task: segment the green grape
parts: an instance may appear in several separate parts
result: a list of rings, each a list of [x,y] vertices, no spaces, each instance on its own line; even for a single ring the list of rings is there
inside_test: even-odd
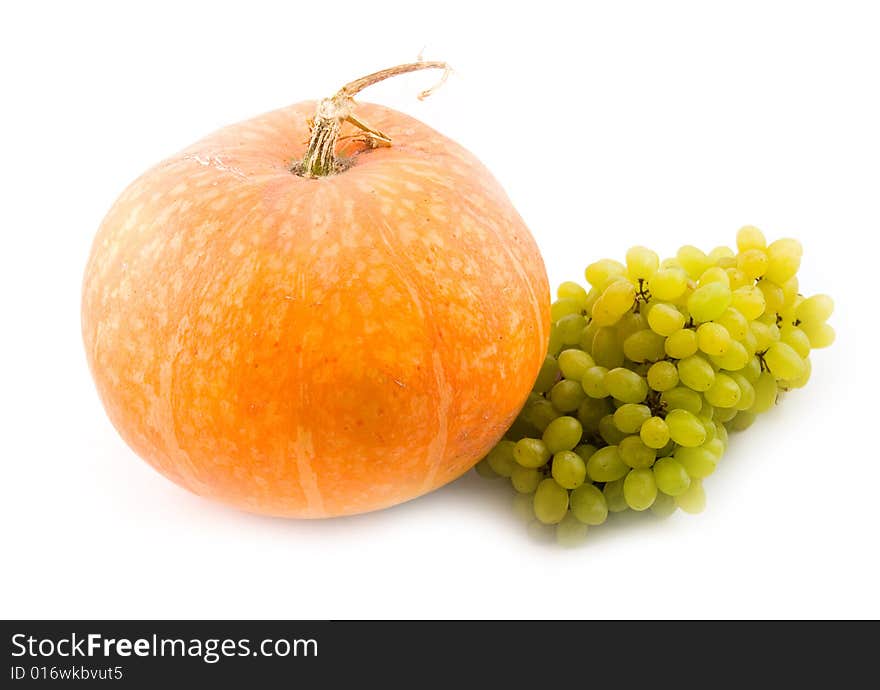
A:
[[[753,321],[761,316],[764,312],[766,308],[765,298],[762,291],[754,286],[746,286],[735,289],[732,294],[730,306],[737,310],[749,321]]]
[[[718,408],[714,416],[713,420],[716,422],[725,423],[731,420],[735,416],[737,412],[737,408]],[[716,428],[717,431],[717,425]]]
[[[542,478],[542,474],[537,469],[524,467],[517,464],[512,470],[510,475],[511,483],[516,491],[523,494],[530,494],[535,491]]]
[[[575,453],[580,456],[585,463],[596,451],[597,447],[591,444],[579,444],[574,450]]]
[[[809,341],[812,348],[820,349],[830,346],[835,340],[835,332],[833,328],[826,323],[806,322],[800,325]]]
[[[623,478],[629,469],[622,459],[617,445],[610,445],[599,449],[589,458],[586,464],[587,474],[593,482],[608,482]]]
[[[742,375],[732,371],[729,375],[739,388],[740,392],[739,401],[733,407],[737,410],[749,410],[755,404],[756,396],[755,390],[751,382]]]
[[[793,276],[781,285],[784,296],[784,302],[786,311],[792,312],[792,316],[794,316],[794,311],[797,305],[803,300],[799,295],[799,282],[797,276]]]
[[[616,367],[622,366],[625,359],[622,344],[619,340],[616,331],[612,328],[604,327],[597,330],[593,340],[592,353],[593,358],[596,364],[610,369]]]
[[[524,403],[523,410],[527,409],[529,406],[534,404],[545,399],[542,394],[532,391],[527,394],[526,402]]]
[[[513,470],[516,465],[513,453],[515,443],[508,440],[502,440],[496,446],[491,449],[486,457],[488,463],[496,474],[503,477],[510,477]]]
[[[579,314],[570,314],[561,318],[556,324],[559,334],[560,341],[565,345],[569,346],[578,344],[586,325],[586,321],[585,317]]]
[[[774,311],[773,311],[768,308],[762,316],[758,320],[764,323],[768,326],[775,327],[780,320],[780,315]]]
[[[564,346],[562,342],[559,330],[555,323],[551,323],[547,355],[555,357]]]
[[[636,289],[634,283],[627,279],[623,278],[610,283],[602,293],[602,297],[606,302],[609,309],[621,316],[632,308],[635,300]]]
[[[766,246],[766,241],[762,232],[757,228],[753,226],[744,226],[737,232],[736,241],[737,247],[740,252],[747,251],[751,249],[764,249]]]
[[[708,403],[704,403],[703,408],[697,416],[706,432],[706,441],[709,441],[715,438],[715,423],[711,415],[715,413],[715,408]],[[706,413],[708,409],[708,414]]]
[[[660,268],[649,280],[649,288],[653,297],[656,299],[666,301],[679,299],[686,292],[687,288],[687,274],[681,269],[676,267]]]
[[[740,343],[745,351],[747,356],[751,359],[759,350],[756,339],[750,328],[745,337]],[[734,358],[741,357],[741,355],[735,354],[730,356],[730,358],[725,357],[725,361],[731,364]],[[729,353],[725,353],[726,356]],[[748,359],[746,363],[748,365]]]
[[[719,283],[709,283],[697,288],[689,297],[687,301],[687,308],[692,318],[697,322],[703,322],[710,321],[720,316],[731,305],[732,295],[730,288],[726,285]]]
[[[603,489],[603,492],[609,512],[622,512],[629,509],[623,493],[623,478],[606,483]]]
[[[742,271],[750,278],[754,280],[764,275],[768,269],[769,261],[767,253],[763,249],[753,248],[740,253],[737,259],[737,268]]]
[[[765,277],[778,285],[780,285],[796,274],[800,264],[802,253],[802,248],[799,241],[792,239],[782,239],[772,242],[767,248],[768,264]]]
[[[738,412],[736,416],[730,421],[730,427],[735,431],[743,431],[751,426],[755,419],[755,416],[752,412],[746,411],[744,412]]]
[[[758,357],[753,356],[742,369],[737,371],[746,378],[750,383],[754,384],[762,372],[760,361]]]
[[[689,411],[681,409],[676,409],[668,412],[666,416],[666,422],[669,429],[671,439],[676,443],[682,446],[691,447],[695,447],[703,444],[706,439],[706,431],[703,425],[697,417]]]
[[[561,546],[569,548],[575,547],[581,545],[586,539],[588,530],[588,526],[579,521],[569,512],[556,526],[555,531],[557,543]]]
[[[490,466],[486,458],[484,458],[475,465],[475,470],[481,477],[489,479],[496,479],[500,477]]]
[[[669,441],[669,431],[665,421],[659,417],[655,416],[642,424],[639,434],[642,441],[647,447],[654,449],[659,449],[664,447]]]
[[[735,255],[732,249],[726,246],[717,246],[708,254],[708,258],[715,264],[719,264],[729,259],[733,259]]]
[[[678,496],[687,490],[691,483],[691,479],[683,466],[673,457],[665,457],[656,461],[652,469],[657,487],[662,492],[670,496]]]
[[[562,487],[553,479],[547,478],[540,482],[534,494],[534,511],[537,518],[542,524],[555,524],[561,521],[568,510],[569,496],[567,490]]]
[[[677,449],[672,457],[681,465],[692,479],[702,479],[712,474],[715,470],[717,462],[717,457],[703,446],[699,447],[682,447]]]
[[[712,266],[705,271],[699,278],[699,285],[705,285],[711,283],[719,283],[730,289],[730,278],[725,270],[717,266]]]
[[[583,431],[582,426],[578,419],[570,416],[562,416],[552,421],[545,430],[542,436],[542,440],[550,454],[555,454],[561,451],[574,449],[580,442]]]
[[[595,302],[591,311],[591,324],[597,327],[607,328],[613,326],[619,320],[622,315],[611,311],[609,307],[601,295]]]
[[[581,309],[577,301],[569,298],[559,298],[551,304],[551,319],[554,324],[564,317],[570,315],[579,314],[581,313]]]
[[[654,463],[656,456],[656,449],[649,447],[643,442],[639,436],[628,436],[620,441],[618,447],[621,458],[626,465],[632,468],[645,468],[649,467]]]
[[[680,248],[677,253],[676,257],[679,263],[686,272],[693,278],[697,278],[707,269],[711,266],[712,262],[702,251],[695,247],[687,245]]]
[[[651,512],[658,517],[663,518],[671,516],[677,508],[674,498],[662,492],[658,492],[656,497],[650,508]]]
[[[611,412],[611,405],[607,398],[592,398],[588,397],[583,400],[578,408],[577,417],[585,431],[590,432],[598,432],[599,425],[600,420]]]
[[[722,442],[725,447],[727,446],[728,442],[728,434],[727,429],[725,425],[721,423],[716,423],[716,438]]]
[[[664,350],[665,338],[651,330],[645,329],[636,332],[627,337],[623,344],[623,351],[626,357],[634,362],[656,361],[664,356]]]
[[[623,432],[630,434],[637,433],[644,422],[652,416],[650,410],[646,405],[629,403],[625,403],[618,408],[613,414],[614,422],[618,429]]]
[[[817,294],[803,300],[798,304],[795,310],[795,315],[798,320],[807,323],[824,323],[832,315],[834,306],[833,300],[829,296],[822,294]]]
[[[522,416],[518,416],[507,431],[503,437],[516,443],[515,442],[525,437],[534,437],[537,430],[534,425],[527,421]]]
[[[734,291],[740,288],[752,285],[753,283],[746,274],[737,268],[732,267],[726,269],[729,281],[730,289]]]
[[[648,324],[655,333],[667,337],[679,330],[684,326],[685,319],[683,314],[673,305],[662,302],[658,302],[651,307],[651,310],[648,314]]]
[[[716,428],[713,420],[707,417],[699,416],[698,419],[701,423],[706,433],[704,444],[714,439],[716,434]]]
[[[667,339],[665,345],[666,354],[671,357],[677,359],[683,359],[694,355],[698,350],[698,345],[696,331],[689,329],[682,329],[670,335]]]
[[[725,441],[716,435],[716,438],[708,442],[701,447],[712,454],[714,456],[716,464],[719,461],[723,454],[726,446]],[[724,428],[720,425],[716,425],[716,431],[719,427]]]
[[[587,294],[586,303],[585,309],[588,314],[592,312],[592,308],[596,301],[601,295],[601,290],[591,286]]]
[[[554,385],[550,392],[549,397],[554,407],[561,412],[572,412],[577,409],[586,396],[584,390],[579,382],[567,379],[563,379]]]
[[[543,466],[549,461],[551,454],[547,447],[542,440],[530,438],[525,438],[516,442],[513,452],[514,458],[519,465],[528,468],[537,468]]]
[[[739,311],[731,307],[729,308],[716,319],[715,323],[722,326],[727,330],[730,337],[737,341],[743,341],[749,331],[749,322]]]
[[[698,416],[705,420],[712,421],[714,417],[715,411],[715,406],[710,403],[703,397],[701,409]]]
[[[704,510],[706,501],[704,490],[702,486],[701,480],[695,479],[691,481],[690,486],[682,493],[674,497],[677,506],[686,513],[697,514]]]
[[[586,474],[586,466],[584,460],[577,454],[571,451],[560,451],[553,456],[551,468],[551,474],[554,480],[561,486],[566,489],[573,489],[583,484]]]
[[[795,379],[803,375],[805,366],[802,358],[791,346],[783,342],[774,342],[767,350],[764,355],[764,360],[772,374],[780,379]]]
[[[747,365],[751,356],[743,344],[735,340],[731,340],[726,351],[722,355],[710,356],[710,360],[717,366],[722,369],[729,371],[735,371],[741,369]]]
[[[784,305],[784,294],[780,286],[774,283],[765,277],[760,280],[756,285],[757,289],[763,294],[765,302],[765,314],[771,314],[780,312]]]
[[[725,327],[719,324],[712,322],[707,322],[700,325],[697,329],[697,334],[698,346],[700,350],[709,355],[721,356],[730,348],[732,339],[729,333]]]
[[[585,483],[572,491],[570,495],[570,509],[575,518],[588,525],[595,526],[605,523],[608,513],[608,506],[604,495],[596,486],[590,483]]]
[[[528,403],[521,414],[524,420],[539,431],[543,432],[552,420],[557,418],[561,415],[552,404],[551,402],[541,397],[538,400]]]
[[[695,415],[699,413],[702,407],[702,397],[695,391],[685,387],[677,387],[661,393],[661,402],[667,410],[681,409],[689,411]]]
[[[786,323],[780,330],[780,336],[781,342],[785,343],[792,347],[801,358],[805,359],[809,356],[811,348],[810,339],[802,329]]]
[[[608,259],[603,259],[589,265],[585,270],[585,278],[592,286],[600,290],[604,289],[612,280],[625,275],[626,269],[624,265],[616,261]]]
[[[711,387],[704,392],[705,398],[711,405],[720,408],[728,408],[735,407],[740,401],[742,394],[741,388],[731,376],[720,372],[715,375],[715,380]]]
[[[760,321],[753,321],[750,325],[750,330],[755,337],[756,351],[761,351],[765,350],[774,342],[780,340],[780,333],[775,324],[771,325],[766,324]]]
[[[626,264],[629,277],[633,280],[644,279],[642,280],[650,279],[658,269],[659,265],[659,257],[655,252],[647,248],[639,246],[634,246],[629,249],[626,254]]]
[[[596,333],[599,329],[591,320],[582,333],[578,346],[582,350],[588,353],[592,356],[594,339]]]
[[[653,390],[661,392],[674,388],[679,383],[679,377],[677,367],[671,362],[665,360],[656,362],[649,367],[646,377],[649,387]]]
[[[779,322],[783,325],[787,324],[796,325],[801,325],[796,317],[795,312],[798,305],[804,298],[800,295],[796,295],[792,298],[786,286],[792,281],[798,279],[794,277],[781,286],[784,295],[785,303],[783,308],[778,315]]]
[[[621,367],[609,369],[605,376],[604,382],[609,394],[624,403],[640,403],[646,398],[648,391],[648,385],[644,378],[631,370]]]
[[[594,366],[595,363],[589,354],[579,349],[566,349],[560,353],[557,359],[559,369],[564,378],[580,382],[586,370]]]
[[[582,387],[588,396],[592,398],[605,398],[609,395],[605,380],[608,369],[604,367],[594,366],[586,371],[582,380]]]
[[[657,486],[652,470],[645,468],[631,470],[626,476],[623,483],[623,495],[628,506],[635,511],[642,511],[648,509],[653,503],[657,495]]]
[[[755,403],[749,411],[753,413],[761,413],[771,409],[776,402],[778,394],[778,386],[775,378],[773,374],[768,371],[762,373],[753,385],[755,392]]]
[[[629,311],[623,315],[614,328],[619,342],[623,344],[629,336],[637,332],[648,328],[647,320],[642,313],[637,313],[633,311]]]
[[[533,387],[533,391],[540,393],[548,391],[555,383],[559,374],[559,368],[558,363],[555,357],[548,355],[545,359],[539,371],[537,378]]]
[[[661,448],[657,450],[657,457],[660,458],[671,456],[677,446],[674,441],[670,438],[666,445]]]
[[[634,285],[626,279],[618,279],[608,285],[594,305],[592,311],[592,319],[598,326],[610,326],[618,322],[621,317],[634,305],[636,290]]]
[[[575,302],[578,306],[581,312],[586,310],[588,302],[588,293],[582,286],[575,282],[568,281],[560,284],[557,290],[557,297],[561,299],[569,299]]]
[[[608,444],[615,445],[625,438],[626,434],[618,429],[616,425],[612,414],[608,414],[599,421],[598,430],[600,437]]]
[[[806,385],[809,380],[811,373],[811,363],[809,359],[804,359],[804,372],[797,378],[786,381],[787,387],[791,389],[800,388]]]
[[[708,390],[713,384],[715,380],[715,373],[714,369],[710,363],[700,355],[694,355],[678,361],[678,370],[680,381],[686,386],[696,391],[702,392]],[[606,376],[606,386],[607,384],[607,374]]]

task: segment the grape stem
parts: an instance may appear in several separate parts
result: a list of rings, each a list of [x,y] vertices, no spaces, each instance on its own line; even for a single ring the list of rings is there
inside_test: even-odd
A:
[[[755,353],[756,356],[759,362],[760,368],[762,372],[769,371],[769,367],[766,362],[765,357],[767,350],[765,350]]]
[[[452,70],[446,62],[432,61],[420,61],[400,65],[375,72],[348,83],[332,96],[319,101],[314,118],[311,123],[311,133],[308,148],[302,160],[295,162],[290,171],[302,177],[318,178],[334,175],[350,167],[351,159],[339,158],[336,153],[336,146],[343,123],[348,123],[360,130],[362,138],[369,148],[392,145],[391,139],[359,118],[354,112],[356,105],[354,96],[369,86],[394,76],[427,69],[443,69],[443,74],[438,83],[418,95],[419,100],[425,99],[444,83]]]

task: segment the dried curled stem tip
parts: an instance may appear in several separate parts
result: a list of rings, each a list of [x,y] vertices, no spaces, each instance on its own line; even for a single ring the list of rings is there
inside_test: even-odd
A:
[[[442,69],[443,73],[440,79],[434,86],[419,93],[418,100],[424,100],[445,83],[452,69],[446,62],[432,61],[419,61],[389,68],[364,76],[345,85],[334,95],[319,102],[312,128],[309,146],[303,159],[293,165],[292,172],[301,176],[315,178],[332,175],[346,168],[345,162],[336,157],[335,148],[342,124],[348,122],[364,132],[371,146],[390,146],[390,138],[370,126],[354,114],[354,96],[367,87],[394,76],[427,69]]]

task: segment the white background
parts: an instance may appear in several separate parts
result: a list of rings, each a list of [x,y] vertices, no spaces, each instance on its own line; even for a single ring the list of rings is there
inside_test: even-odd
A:
[[[4,3],[0,15],[0,62],[3,66],[0,140],[2,337],[0,341],[2,428],[0,615],[7,617],[878,617],[880,457],[878,450],[878,241],[880,206],[880,24],[870,2],[579,3],[249,2]],[[101,409],[85,364],[79,332],[79,284],[93,232],[122,188],[147,167],[220,126],[299,100],[326,96],[351,78],[414,58],[424,46],[427,59],[448,59],[458,73],[424,104],[413,97],[434,75],[412,75],[373,88],[363,96],[417,116],[471,149],[493,170],[536,235],[554,286],[599,257],[621,257],[630,244],[648,244],[668,256],[679,244],[728,245],[741,224],[756,223],[771,236],[792,235],[804,241],[801,287],[835,296],[838,343],[815,354],[812,383],[734,440],[716,475],[706,481],[710,506],[699,518],[680,514],[663,523],[643,515],[595,529],[582,549],[566,550],[530,541],[507,507],[509,494],[471,474],[432,495],[377,514],[319,522],[286,521],[242,514],[191,495],[154,473],[122,443]]]

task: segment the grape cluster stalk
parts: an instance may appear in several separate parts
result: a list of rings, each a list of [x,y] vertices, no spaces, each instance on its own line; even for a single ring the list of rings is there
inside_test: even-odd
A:
[[[827,321],[834,307],[831,298],[822,294],[804,297],[800,292],[797,275],[803,249],[796,239],[781,239],[768,244],[761,230],[747,225],[736,234],[737,251],[721,246],[707,254],[692,245],[680,248],[675,257],[661,261],[655,252],[639,245],[627,251],[625,264],[604,258],[585,269],[589,290],[574,281],[561,284],[552,307],[548,353],[527,402],[503,438],[476,467],[477,473],[490,478],[507,478],[516,491],[516,507],[538,531],[542,525],[555,525],[557,539],[564,544],[580,543],[589,528],[603,524],[610,513],[648,510],[665,517],[679,510],[699,514],[705,506],[704,479],[713,473],[727,446],[728,432],[746,430],[758,415],[772,408],[784,391],[804,387],[811,374],[810,351],[831,345],[836,334]]]

